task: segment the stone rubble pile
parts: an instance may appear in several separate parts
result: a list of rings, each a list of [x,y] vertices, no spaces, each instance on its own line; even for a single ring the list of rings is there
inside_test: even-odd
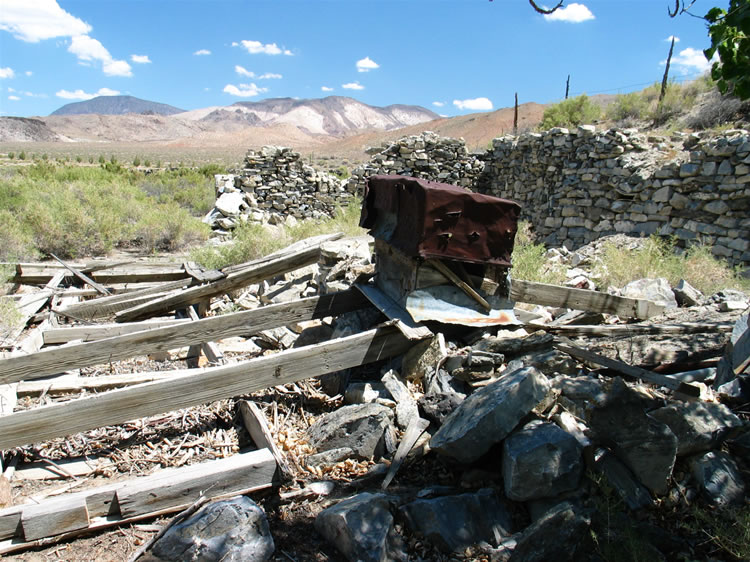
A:
[[[471,187],[475,185],[484,169],[484,162],[477,156],[468,152],[464,140],[440,136],[428,131],[418,135],[404,137],[394,142],[383,144],[368,163],[353,170],[346,189],[353,193],[363,193],[367,177],[374,175],[403,175],[466,187]]]
[[[345,182],[331,174],[320,171],[303,162],[300,153],[286,147],[264,146],[259,151],[249,150],[246,155],[240,175],[224,174],[216,176],[216,205],[204,219],[215,231],[226,232],[245,222],[251,222],[277,224],[282,223],[289,217],[299,220],[311,218],[316,219],[332,216],[336,207],[347,205],[352,197],[345,187]]]
[[[695,242],[709,245],[713,254],[735,264],[750,264],[750,218],[747,213],[750,203],[750,132],[743,130],[727,131],[718,136],[676,133],[672,138],[645,135],[634,130],[611,129],[599,132],[592,126],[581,126],[574,130],[556,128],[540,133],[527,133],[518,137],[506,136],[494,139],[484,175],[488,193],[517,201],[523,208],[522,218],[530,221],[539,237],[548,245],[576,248],[602,236],[619,233],[635,236],[674,236],[682,247]]]

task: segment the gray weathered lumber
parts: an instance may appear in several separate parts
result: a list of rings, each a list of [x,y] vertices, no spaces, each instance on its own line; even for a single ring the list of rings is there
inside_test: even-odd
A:
[[[73,267],[66,263],[55,255],[50,252],[50,256],[51,256],[62,265],[76,277],[85,283],[89,285],[95,289],[100,293],[104,295],[110,295],[111,293],[104,287],[89,277],[81,271]]]
[[[388,318],[397,321],[396,325],[409,340],[419,340],[428,338],[434,335],[426,326],[415,322],[407,312],[387,295],[374,285],[361,283],[362,284],[354,284],[356,288],[363,293],[366,298]]]
[[[664,307],[650,301],[616,296],[601,292],[582,289],[569,288],[555,285],[513,279],[511,283],[510,298],[515,301],[546,306],[564,307],[579,310],[612,314],[625,317],[643,319],[659,314],[663,311]]]
[[[226,273],[215,270],[205,270],[197,264],[191,261],[183,263],[183,268],[188,275],[200,283],[212,282],[220,279],[226,277]]]
[[[98,392],[160,380],[164,380],[190,372],[196,372],[195,369],[182,369],[178,370],[129,373],[123,374],[86,377],[73,377],[63,376],[47,379],[28,381],[23,381],[12,384],[17,385],[16,391],[18,396],[22,397],[29,396],[38,396],[43,393],[51,396],[58,395],[76,393],[86,390],[87,391]],[[0,385],[1,388],[8,385]]]
[[[116,313],[115,317],[117,322],[132,321],[186,307],[212,297],[223,294],[234,289],[270,278],[317,262],[319,254],[319,244],[295,252],[285,253],[273,259],[267,260],[259,265],[252,265],[228,275],[224,278],[214,282],[174,292],[168,295],[140,305]]]
[[[240,412],[242,416],[244,425],[256,446],[260,448],[266,448],[271,452],[275,459],[279,469],[281,476],[284,481],[289,481],[295,476],[290,468],[283,454],[278,447],[270,432],[266,419],[262,411],[252,402],[243,400],[238,403]]]
[[[253,452],[235,455],[213,462],[210,471],[204,463],[181,468],[162,470],[142,481],[132,481],[116,491],[120,514],[124,518],[161,510],[176,504],[185,505],[193,502],[207,491],[212,495],[221,495],[251,488],[260,489],[271,485],[276,468],[276,462],[269,450],[264,448]]]
[[[554,347],[580,360],[597,364],[632,377],[647,381],[654,384],[665,387],[690,397],[700,397],[700,389],[697,387],[688,383],[684,383],[669,377],[662,375],[637,367],[629,365],[621,361],[608,358],[580,348],[569,342],[555,342]]]
[[[58,272],[41,291],[24,295],[15,303],[17,311],[21,316],[17,323],[17,327],[0,340],[0,347],[12,347],[25,328],[29,321],[47,302],[51,296],[53,296],[55,287],[57,287],[64,277],[64,272]]]
[[[135,291],[94,299],[56,310],[58,314],[77,319],[86,320],[112,315],[121,310],[133,307],[158,297],[190,285],[192,278],[154,285]]]
[[[269,306],[247,311],[177,324],[94,341],[43,350],[36,354],[0,359],[0,384],[22,380],[31,380],[58,373],[68,369],[85,367],[158,351],[162,351],[228,337],[245,335],[291,323],[336,315],[368,306],[367,300],[357,291],[350,290],[321,297],[312,297],[295,302]]]
[[[402,353],[412,345],[394,326],[386,326],[351,336],[220,367],[210,368],[200,372],[107,392],[98,395],[14,413],[0,418],[0,449],[38,442],[106,425],[111,425],[142,417],[249,393],[266,388],[365,364]]]
[[[428,421],[417,416],[409,424],[400,443],[387,474],[381,486],[382,489],[386,489],[395,476],[401,465],[421,435],[422,435],[429,425]]]
[[[212,341],[200,343],[200,349],[206,357],[210,364],[216,365],[220,365],[224,362],[224,358],[223,354],[216,344]],[[191,321],[197,321],[201,319],[201,316],[205,316],[205,307],[202,307],[203,312],[199,317],[199,315],[192,306],[187,309],[189,317]],[[190,357],[190,352],[188,354]]]
[[[60,344],[78,340],[86,342],[157,328],[188,323],[190,319],[172,319],[155,320],[133,323],[94,324],[59,328],[49,328],[42,333],[45,345]]]
[[[470,297],[482,306],[485,310],[490,311],[492,308],[488,302],[467,283],[464,281],[439,259],[431,259],[426,261],[426,265],[427,265],[437,270]]]
[[[563,334],[567,336],[587,335],[605,337],[644,335],[677,334],[710,333],[732,332],[732,323],[726,322],[704,323],[667,324],[655,325],[633,324],[599,325],[567,325],[555,326],[533,323],[533,328],[544,330],[551,333]]]
[[[36,505],[23,506],[21,518],[21,525],[25,540],[33,540],[89,527],[89,516],[85,497],[80,496],[76,498],[62,497],[48,500]]]

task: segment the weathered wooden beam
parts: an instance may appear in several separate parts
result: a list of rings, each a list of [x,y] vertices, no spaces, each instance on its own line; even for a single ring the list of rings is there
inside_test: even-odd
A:
[[[200,349],[203,353],[210,364],[215,365],[220,365],[224,362],[224,358],[223,354],[216,344],[212,341],[208,341],[200,344]],[[190,320],[194,322],[200,320],[205,314],[205,306],[201,308],[204,310],[200,316],[192,306],[187,309]]]
[[[61,497],[46,501],[36,505],[32,504],[22,507],[21,524],[24,538],[28,541],[34,540],[49,536],[86,528],[89,526],[89,516],[85,497],[79,496],[75,498]]]
[[[608,358],[600,355],[580,348],[568,342],[555,342],[554,347],[582,361],[590,362],[613,370],[617,372],[661,386],[665,387],[690,397],[700,397],[700,388],[690,384],[681,382],[673,378],[662,375],[637,367],[632,366],[618,360]]]
[[[553,333],[569,336],[592,336],[607,337],[645,335],[672,335],[702,333],[723,333],[732,331],[732,323],[726,322],[713,322],[711,323],[695,323],[651,325],[639,324],[593,325],[569,325],[555,326],[543,324],[531,323],[534,328]]]
[[[256,266],[250,266],[242,270],[229,274],[224,278],[214,282],[174,292],[158,299],[116,313],[115,317],[117,322],[132,321],[186,307],[212,297],[223,294],[234,289],[264,280],[317,262],[319,254],[319,245],[311,247],[285,254]]]
[[[422,324],[414,322],[409,313],[405,310],[382,291],[374,285],[359,283],[354,285],[382,314],[392,320],[396,320],[396,325],[407,338],[411,340],[419,340],[428,338],[434,336],[430,329]]]
[[[416,416],[410,422],[406,430],[385,478],[381,485],[381,489],[386,489],[395,476],[401,465],[419,438],[429,426],[429,422],[422,418]]]
[[[663,306],[647,300],[627,298],[596,291],[563,287],[561,286],[514,279],[511,282],[510,298],[515,301],[546,306],[564,307],[579,310],[612,314],[630,318],[645,319],[663,312]]]
[[[437,270],[470,297],[482,306],[485,310],[490,311],[492,308],[488,302],[468,284],[464,281],[439,259],[431,259],[424,262],[429,266]]]
[[[88,342],[47,349],[31,355],[0,359],[0,384],[23,380],[32,380],[59,373],[68,369],[85,367],[158,351],[162,351],[220,339],[224,337],[240,336],[296,322],[337,315],[367,306],[368,302],[358,291],[350,290],[339,293],[326,295],[322,297],[312,297],[296,302],[268,306],[257,309],[219,316]]]
[[[380,360],[406,351],[412,344],[392,325],[311,346],[288,350],[277,354],[252,359],[245,362],[207,369],[194,375],[189,374],[84,398],[15,413],[0,418],[0,449],[38,442],[106,425],[118,424],[130,420],[235,396]]]
[[[0,347],[10,347],[14,345],[16,341],[23,331],[31,318],[46,304],[50,297],[54,294],[54,290],[64,278],[64,272],[58,272],[41,291],[22,296],[20,300],[16,303],[16,308],[21,317],[17,323],[17,327],[8,334],[0,342]]]
[[[289,481],[294,477],[293,473],[283,454],[278,447],[270,432],[265,416],[258,406],[252,402],[245,400],[241,400],[238,404],[244,425],[256,446],[260,448],[266,448],[271,452],[275,459],[281,474],[282,480]]]
[[[144,372],[86,377],[73,377],[63,376],[46,379],[29,381],[23,381],[12,384],[17,385],[16,392],[19,397],[32,396],[38,396],[44,393],[49,396],[78,393],[84,390],[92,392],[97,392],[141,384],[154,381],[168,379],[189,372],[197,372],[193,369],[176,370]],[[9,385],[0,385],[1,389]]]
[[[170,282],[180,280],[190,280],[189,275],[180,267],[174,269],[162,271],[136,268],[126,271],[115,270],[98,272],[91,277],[98,283],[107,286],[114,283]],[[11,278],[10,282],[19,284],[38,285],[47,283],[55,274],[53,269],[42,269],[40,270],[32,270],[26,273],[18,274]],[[65,272],[64,277],[73,277],[73,273]]]
[[[50,256],[51,256],[62,265],[76,277],[85,283],[89,285],[95,289],[100,293],[106,296],[111,294],[107,289],[89,277],[81,271],[69,265],[55,255],[50,252]]]
[[[98,340],[107,338],[146,330],[188,323],[190,319],[172,319],[152,320],[134,323],[95,324],[58,328],[50,328],[42,333],[44,345],[62,344],[78,340],[85,342]]]
[[[186,279],[153,286],[132,292],[113,295],[87,301],[53,311],[61,315],[75,319],[88,320],[112,315],[121,310],[127,309],[171,293],[176,290],[189,286],[192,279]]]

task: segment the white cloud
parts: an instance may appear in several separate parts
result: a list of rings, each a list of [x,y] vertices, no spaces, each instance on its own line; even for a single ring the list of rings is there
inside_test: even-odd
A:
[[[493,104],[487,97],[480,97],[479,98],[460,100],[454,100],[452,104],[461,110],[469,110],[484,111],[493,109]]]
[[[13,95],[8,96],[8,99],[14,101],[19,101],[21,98],[17,96]]]
[[[358,72],[368,72],[375,69],[379,68],[379,65],[374,61],[368,57],[364,57],[366,58],[356,61],[356,65]]]
[[[278,55],[283,54],[291,57],[293,54],[289,49],[281,49],[276,43],[264,44],[259,41],[251,40],[243,40],[238,43],[233,41],[232,46],[241,46],[251,54],[259,54]]]
[[[45,94],[37,94],[27,91],[21,93],[26,96],[28,97],[39,98],[45,98],[49,97]]]
[[[223,92],[239,97],[253,97],[268,91],[268,89],[259,87],[256,84],[252,83],[250,84],[240,84],[237,86],[230,84],[228,84],[224,87]]]
[[[88,34],[92,29],[90,25],[62,9],[55,0],[3,0],[0,12],[0,30],[9,31],[16,39],[34,43],[51,38],[72,36]]]
[[[678,56],[673,56],[671,63],[681,74],[689,74],[697,72],[705,72],[710,69],[714,59],[711,61],[707,60],[704,54],[701,50],[689,47],[679,52]],[[660,63],[665,66],[666,59]]]
[[[346,89],[357,90],[362,90],[366,88],[357,82],[353,82],[351,83],[342,84],[342,88]]]
[[[432,102],[432,105],[438,107],[442,107],[446,104],[444,102],[436,101]]]
[[[72,38],[68,51],[77,56],[80,61],[100,61],[102,64],[102,69],[105,74],[111,76],[123,76],[127,77],[132,76],[131,67],[126,61],[113,59],[108,50],[98,40],[86,35],[79,35]]]
[[[321,89],[321,91],[326,92],[330,92],[334,91],[334,88],[325,86],[322,86]]]
[[[101,88],[95,93],[88,93],[80,89],[78,89],[72,92],[63,89],[55,93],[56,96],[64,99],[69,99],[88,100],[98,96],[105,96],[120,95],[119,91],[114,90],[107,88]]]
[[[255,78],[255,73],[251,71],[249,71],[243,67],[236,64],[235,68],[235,72],[239,75],[251,78]]]
[[[193,55],[200,56],[204,56],[211,55],[211,51],[206,49],[199,49],[193,53]]]
[[[551,14],[546,14],[542,17],[549,21],[560,21],[572,23],[579,23],[596,18],[585,4],[573,3],[558,9]]]
[[[262,79],[281,79],[284,77],[280,74],[274,73],[264,73],[257,78]]]
[[[152,62],[149,57],[148,55],[137,55],[133,54],[132,56],[131,54],[131,61],[138,64],[147,64]]]
[[[8,67],[3,67],[5,68],[0,68],[0,79],[5,79],[14,78],[15,74],[14,70],[12,68]]]
[[[668,37],[663,41],[668,42],[672,43],[671,42],[673,38],[676,44],[680,42],[680,38],[676,36],[671,35]]]
[[[26,70],[24,74],[28,77],[32,76],[33,72],[29,70]]]

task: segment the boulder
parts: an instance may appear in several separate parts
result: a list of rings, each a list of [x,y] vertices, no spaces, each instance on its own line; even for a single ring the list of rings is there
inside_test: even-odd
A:
[[[317,515],[314,525],[319,534],[340,551],[349,561],[376,562],[407,560],[393,527],[393,517],[390,511],[390,502],[387,496],[383,494],[362,493],[339,503],[322,511]]]
[[[703,494],[711,504],[722,507],[733,505],[739,505],[744,504],[745,484],[736,462],[726,453],[719,451],[710,451],[691,459],[690,464],[692,474]]]
[[[545,515],[525,529],[517,540],[517,544],[510,558],[510,562],[537,562],[551,560],[558,562],[568,560],[582,560],[581,552],[584,548],[585,540],[589,532],[590,518],[583,514],[582,510],[565,501],[551,510]]]
[[[508,498],[518,501],[552,497],[574,489],[578,486],[583,470],[581,447],[575,438],[552,423],[533,420],[506,438],[503,444],[502,465],[505,493]]]
[[[654,302],[667,308],[677,308],[678,305],[674,293],[667,280],[663,278],[655,279],[642,279],[630,282],[621,291],[621,296],[636,299],[643,299]]]
[[[187,519],[172,526],[153,546],[151,550],[152,554],[162,560],[173,561],[195,560],[204,562],[221,561],[262,561],[270,559],[275,549],[274,543],[264,511],[248,497],[238,496],[224,501],[214,502],[204,506]]]
[[[545,376],[532,367],[526,367],[501,377],[496,381],[476,391],[463,401],[453,413],[446,420],[430,441],[430,447],[438,453],[452,458],[463,463],[471,463],[478,459],[495,444],[503,440],[516,426],[548,393],[550,386]]]
[[[733,431],[742,427],[742,420],[723,404],[704,402],[696,402],[685,404],[674,404],[649,412],[649,416],[666,424],[678,438],[678,456],[705,451],[718,446],[725,437]]]
[[[673,292],[679,306],[688,307],[696,306],[703,298],[703,294],[692,286],[686,281],[683,279],[674,287]]]
[[[416,531],[444,552],[454,552],[483,541],[494,544],[511,534],[512,526],[511,516],[508,510],[491,489],[482,489],[474,493],[446,496],[430,499],[418,499],[401,507],[399,511],[404,517],[407,526],[412,532]]]
[[[651,506],[654,502],[648,490],[634,477],[632,473],[619,459],[609,452],[600,450],[594,467],[606,477],[607,483],[613,487],[631,510],[636,510]]]
[[[227,217],[233,217],[239,215],[242,211],[242,209],[247,207],[243,192],[233,192],[231,193],[224,193],[216,200],[215,207],[221,214]]]
[[[392,431],[392,422],[393,414],[391,408],[373,403],[345,406],[323,416],[308,429],[311,446],[319,452],[332,449],[347,448],[352,450],[356,458],[365,459],[379,458],[385,451],[386,431]]]

